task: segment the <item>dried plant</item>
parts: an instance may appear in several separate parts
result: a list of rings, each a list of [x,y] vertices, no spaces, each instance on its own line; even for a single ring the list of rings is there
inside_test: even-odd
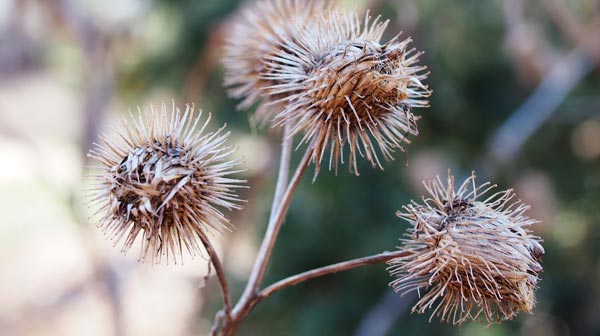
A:
[[[151,259],[152,263],[158,263],[164,255],[167,260],[174,259],[175,263],[185,248],[192,256],[203,253],[202,246],[206,244],[207,235],[215,231],[224,231],[230,228],[229,222],[218,208],[239,209],[239,200],[233,189],[240,188],[244,181],[227,177],[237,171],[232,170],[239,161],[227,159],[234,149],[224,144],[230,133],[224,133],[222,128],[215,132],[203,133],[210,120],[210,116],[201,124],[202,112],[194,117],[194,107],[186,106],[183,116],[175,105],[169,114],[164,103],[160,111],[150,106],[150,113],[146,111],[146,119],[131,116],[130,120],[123,118],[121,128],[116,130],[121,141],[115,142],[105,135],[101,137],[102,145],[96,144],[89,156],[97,160],[101,165],[95,178],[97,184],[93,190],[93,202],[98,203],[103,216],[99,224],[116,243],[124,239],[123,252],[127,252],[141,234],[141,260]]]
[[[336,169],[345,161],[346,145],[349,170],[358,175],[358,157],[362,156],[374,167],[383,169],[382,160],[393,160],[396,149],[405,153],[412,136],[418,135],[417,120],[412,108],[427,107],[430,91],[423,81],[427,78],[426,67],[417,65],[420,53],[408,47],[412,40],[395,38],[383,44],[382,37],[388,23],[366,16],[362,22],[356,14],[333,9],[318,1],[284,0],[264,0],[244,12],[246,16],[235,28],[227,44],[224,63],[226,67],[225,83],[230,87],[231,96],[244,99],[238,107],[247,108],[263,99],[255,117],[284,128],[279,171],[267,227],[243,293],[233,306],[224,270],[207,234],[228,229],[231,225],[217,208],[238,209],[238,197],[234,191],[246,181],[230,178],[238,161],[227,159],[233,148],[224,145],[229,134],[222,131],[204,133],[208,120],[197,130],[201,116],[193,117],[193,107],[187,107],[183,115],[174,107],[169,116],[164,105],[145,119],[124,119],[117,143],[105,136],[89,155],[101,163],[93,198],[104,214],[100,224],[117,243],[125,237],[123,250],[127,251],[141,233],[142,237],[141,258],[159,262],[162,256],[175,259],[186,249],[193,255],[207,252],[216,273],[223,298],[223,309],[216,314],[211,335],[235,335],[254,307],[275,292],[310,279],[367,265],[388,262],[390,273],[397,278],[390,285],[398,292],[418,291],[422,296],[412,310],[420,313],[435,306],[432,315],[457,324],[484,316],[490,323],[512,318],[518,311],[531,311],[535,304],[534,291],[542,268],[539,261],[544,252],[539,239],[530,234],[528,227],[536,222],[525,215],[527,206],[515,201],[512,190],[497,192],[485,199],[479,199],[494,188],[487,183],[476,187],[474,174],[456,190],[450,172],[446,185],[439,178],[425,183],[429,197],[406,206],[398,215],[413,224],[400,249],[338,263],[296,274],[263,287],[263,282],[274,247],[294,194],[308,166],[314,162],[317,178],[325,152],[329,150],[329,170]],[[290,179],[290,167],[293,138],[301,134],[299,145],[308,147]]]
[[[309,27],[312,18],[326,7],[323,1],[309,0],[262,0],[243,12],[244,18],[235,24],[226,46],[223,61],[226,70],[225,77],[225,85],[230,87],[229,95],[236,98],[244,98],[238,106],[239,109],[246,109],[258,101],[263,95],[265,88],[283,83],[277,79],[262,76],[275,53],[281,49],[285,39],[292,38],[297,35],[294,31],[299,27]],[[273,110],[268,108],[265,104],[260,104],[255,116],[257,122],[264,122],[271,118]]]
[[[411,108],[428,106],[429,89],[422,82],[427,76],[426,67],[416,65],[421,54],[409,48],[410,39],[399,41],[398,36],[383,44],[381,39],[388,22],[380,22],[378,17],[372,22],[367,14],[362,24],[356,14],[331,10],[321,15],[313,26],[307,29],[297,29],[299,33],[292,39],[285,39],[281,48],[273,55],[266,56],[271,61],[263,77],[277,83],[269,87],[265,94],[272,97],[274,102],[285,104],[285,108],[275,118],[275,125],[288,125],[291,129],[290,136],[303,133],[302,143],[308,143],[315,166],[315,178],[318,173],[325,153],[329,145],[329,169],[337,170],[339,162],[344,163],[344,145],[349,145],[349,170],[358,175],[357,155],[365,157],[373,167],[383,168],[379,155],[386,160],[392,160],[395,148],[405,152],[405,145],[410,143],[409,135],[417,135],[417,118]]]
[[[444,321],[460,324],[470,319],[477,320],[482,314],[490,322],[498,322],[503,319],[511,319],[519,311],[531,312],[535,304],[534,290],[538,282],[538,275],[542,270],[539,260],[544,253],[539,238],[531,235],[527,227],[536,222],[525,215],[528,206],[514,200],[515,195],[512,190],[500,191],[481,199],[497,186],[486,183],[476,187],[474,173],[456,190],[453,176],[449,173],[446,185],[438,178],[424,183],[429,194],[427,198],[423,197],[423,204],[413,203],[403,207],[406,212],[397,212],[398,216],[408,221],[411,225],[407,239],[403,239],[402,249],[411,254],[391,260],[389,269],[391,274],[398,277],[390,285],[398,292],[418,291],[421,297],[412,310],[420,313],[434,307],[431,317],[438,316]]]

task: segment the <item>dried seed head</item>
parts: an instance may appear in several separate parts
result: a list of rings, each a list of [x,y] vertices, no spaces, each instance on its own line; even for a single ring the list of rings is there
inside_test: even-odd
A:
[[[317,176],[324,155],[329,145],[329,169],[337,170],[339,162],[344,163],[344,145],[349,145],[349,170],[358,175],[357,156],[366,157],[373,167],[383,169],[379,155],[386,160],[393,160],[392,154],[396,148],[405,151],[404,145],[411,143],[407,136],[418,134],[416,122],[418,118],[413,115],[412,107],[428,107],[429,89],[421,82],[426,78],[425,67],[415,65],[421,54],[409,48],[410,38],[400,42],[395,38],[385,44],[380,41],[388,22],[380,22],[378,17],[372,21],[367,13],[363,25],[356,14],[331,10],[320,16],[312,28],[301,30],[294,39],[285,39],[281,49],[274,55],[266,57],[271,61],[265,74],[265,78],[279,83],[268,88],[267,95],[272,95],[275,103],[283,102],[287,106],[275,119],[277,125],[290,125],[293,135],[304,133],[301,143],[308,143]]]
[[[316,0],[264,0],[259,2],[253,7],[245,10],[243,19],[234,26],[231,37],[225,47],[225,53],[223,61],[225,68],[225,85],[231,88],[228,93],[235,98],[244,98],[237,108],[242,109],[248,108],[260,99],[264,88],[281,83],[276,79],[264,78],[262,74],[271,60],[269,58],[281,49],[281,45],[287,36],[295,36],[294,30],[309,25],[310,19],[325,8],[324,1]],[[255,117],[258,122],[264,122],[272,117],[271,109],[261,104],[256,113]]]
[[[534,290],[539,280],[538,275],[542,270],[540,260],[544,252],[539,238],[531,235],[527,227],[536,222],[523,214],[529,207],[514,200],[515,193],[511,190],[497,192],[483,200],[478,200],[497,186],[486,183],[476,187],[474,173],[455,191],[454,178],[448,172],[447,186],[440,179],[424,182],[430,197],[423,197],[424,205],[413,202],[396,215],[411,223],[408,239],[403,239],[402,249],[412,253],[404,257],[394,259],[389,262],[390,273],[398,278],[390,283],[396,292],[418,291],[420,299],[413,308],[413,312],[423,313],[427,308],[434,308],[431,317],[438,316],[442,321],[460,324],[470,319],[477,320],[483,315],[490,323],[512,318],[520,311],[531,312],[535,304]]]
[[[103,216],[98,225],[117,243],[125,237],[122,251],[126,253],[140,234],[142,236],[140,260],[150,259],[153,263],[159,263],[164,255],[168,261],[174,258],[175,264],[185,248],[192,256],[203,253],[203,243],[213,231],[222,231],[230,228],[228,221],[217,208],[240,209],[238,196],[233,191],[246,181],[229,178],[228,175],[238,172],[231,169],[240,161],[227,159],[234,149],[224,144],[230,133],[224,133],[222,128],[215,132],[203,133],[211,117],[201,124],[201,112],[194,117],[194,107],[187,106],[182,116],[175,104],[169,114],[164,103],[159,111],[151,106],[150,113],[145,108],[145,121],[140,110],[140,118],[123,119],[121,128],[117,130],[120,142],[101,135],[102,145],[96,144],[87,156],[99,160],[98,174],[93,175],[98,184],[92,189],[92,202],[98,203]]]

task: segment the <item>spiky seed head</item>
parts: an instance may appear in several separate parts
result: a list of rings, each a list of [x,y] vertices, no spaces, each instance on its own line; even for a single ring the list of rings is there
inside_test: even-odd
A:
[[[287,38],[294,38],[296,29],[309,26],[311,18],[326,7],[325,2],[320,0],[262,0],[243,12],[243,18],[235,24],[226,46],[223,61],[225,68],[225,85],[230,87],[229,94],[235,98],[244,98],[238,106],[239,109],[246,109],[258,101],[264,94],[265,88],[282,83],[277,79],[263,77],[268,63],[272,61],[272,55],[282,48],[283,41]],[[262,103],[258,108],[254,118],[261,123],[266,121],[272,117],[271,109]]]
[[[496,186],[488,183],[476,186],[474,173],[456,190],[453,176],[448,172],[447,184],[439,179],[424,182],[429,195],[423,198],[423,205],[415,202],[403,207],[404,211],[396,214],[411,224],[401,249],[411,253],[406,256],[391,260],[388,268],[392,276],[398,277],[390,283],[396,292],[418,291],[420,299],[413,308],[413,312],[423,313],[429,308],[433,309],[430,320],[436,315],[444,322],[460,324],[468,320],[477,320],[484,317],[491,323],[514,317],[520,311],[531,312],[535,304],[534,290],[539,280],[538,275],[542,270],[540,263],[544,250],[538,237],[532,236],[528,228],[535,222],[524,214],[529,207],[514,200],[515,195],[512,190],[501,191],[488,195]]]
[[[265,78],[279,83],[268,88],[267,95],[272,95],[275,103],[285,102],[285,109],[275,117],[276,125],[290,125],[293,135],[304,133],[301,143],[307,143],[315,166],[315,178],[318,173],[325,153],[329,150],[329,169],[337,170],[339,162],[344,163],[344,145],[349,147],[349,170],[358,175],[357,156],[366,157],[373,167],[383,168],[379,155],[386,160],[392,160],[395,148],[405,152],[405,145],[410,143],[409,136],[417,136],[417,118],[413,113],[413,107],[428,107],[429,88],[421,82],[427,78],[426,67],[416,65],[421,54],[409,48],[410,39],[399,41],[397,37],[384,44],[381,39],[388,22],[381,22],[378,17],[372,21],[367,12],[363,24],[356,14],[332,9],[319,16],[317,22],[309,29],[299,30],[294,39],[286,39],[278,52],[272,56],[267,56],[270,61]]]
[[[223,128],[213,132],[204,132],[210,120],[210,115],[202,122],[202,111],[195,116],[193,106],[187,106],[183,113],[173,105],[171,112],[164,103],[161,108],[139,109],[140,115],[136,118],[130,113],[130,119],[124,118],[114,140],[102,134],[100,143],[87,155],[101,163],[93,177],[97,182],[92,191],[92,202],[99,204],[102,217],[98,225],[115,241],[115,245],[124,239],[122,250],[125,254],[141,235],[141,247],[140,260],[144,261],[150,259],[152,263],[159,263],[164,256],[167,262],[172,259],[177,263],[179,257],[183,258],[183,250],[187,250],[192,256],[203,255],[203,244],[213,233],[230,229],[229,222],[218,208],[239,209],[239,200],[234,190],[241,187],[245,181],[228,177],[237,172],[233,169],[240,161],[228,159],[234,148],[224,145],[230,132],[223,132]]]

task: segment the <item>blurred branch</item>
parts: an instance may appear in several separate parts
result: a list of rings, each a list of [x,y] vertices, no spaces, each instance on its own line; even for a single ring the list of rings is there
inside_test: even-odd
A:
[[[75,2],[68,0],[49,0],[47,5],[64,24],[79,44],[83,53],[84,66],[81,73],[84,86],[84,100],[82,108],[84,117],[84,133],[81,144],[82,156],[86,161],[86,154],[99,133],[98,127],[112,95],[112,89],[114,82],[114,76],[108,48],[109,37],[104,34],[100,28],[95,25],[93,20],[88,13],[80,9]]]
[[[522,82],[532,86],[535,86],[559,59],[558,52],[544,37],[540,31],[540,27],[533,22],[526,20],[524,16],[524,6],[525,4],[523,0],[507,0],[503,2],[504,10],[504,18],[506,30],[504,40],[505,48],[506,52],[511,59],[514,67]]]
[[[81,76],[84,97],[82,107],[84,132],[80,141],[81,161],[83,165],[87,160],[86,154],[91,147],[93,142],[98,136],[100,124],[113,93],[114,77],[112,63],[109,57],[108,43],[110,39],[100,28],[95,25],[93,18],[76,3],[70,0],[50,0],[45,3],[51,13],[64,24],[79,44],[82,52],[83,66],[81,70]],[[120,279],[109,260],[95,251],[92,244],[86,244],[96,273],[103,282],[110,303],[115,335],[122,335],[124,331],[121,311],[122,307],[120,291]],[[74,204],[78,197],[78,190],[72,190],[70,195],[66,196],[70,201],[70,210],[77,219],[75,223],[86,223],[87,221],[78,211],[78,204]],[[85,228],[81,233],[82,239],[89,242],[93,240]]]
[[[564,5],[564,3],[559,0],[546,0],[541,2],[545,7],[550,17],[554,22],[559,30],[575,45],[579,45],[584,27]]]
[[[504,163],[514,159],[523,145],[548,119],[578,83],[594,69],[595,65],[587,55],[584,48],[580,46],[571,52],[562,60],[558,62],[529,97],[504,123],[494,134],[490,143],[485,160],[491,161],[491,163]]]
[[[600,27],[598,18],[595,18],[585,31],[585,35],[580,38],[580,44],[564,58],[556,63],[525,102],[498,128],[492,137],[482,167],[487,170],[488,175],[494,175],[493,167],[499,164],[503,164],[512,160],[517,156],[523,145],[552,115],[564,100],[583,79],[594,70],[600,60]]]
[[[585,48],[589,57],[593,59],[596,64],[600,64],[600,38],[597,37],[600,32],[600,15],[595,15],[587,25],[582,24],[565,6],[560,0],[548,0],[543,2],[550,16],[558,28],[567,38],[574,45],[580,45]],[[600,7],[600,2],[597,3]]]
[[[408,310],[417,297],[415,292],[399,297],[394,291],[386,290],[378,301],[361,320],[353,336],[382,336],[387,335],[394,325]]]

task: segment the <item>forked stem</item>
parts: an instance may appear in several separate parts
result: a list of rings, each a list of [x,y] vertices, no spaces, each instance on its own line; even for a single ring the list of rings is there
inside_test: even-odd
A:
[[[308,149],[304,155],[280,200],[274,199],[273,206],[275,209],[270,219],[257,257],[251,273],[248,282],[240,299],[233,309],[231,314],[231,318],[225,321],[222,331],[222,335],[233,335],[238,329],[240,324],[249,313],[257,302],[258,291],[265,274],[275,243],[291,202],[294,193],[304,173],[310,162],[311,157],[311,153]],[[289,162],[290,156],[286,157],[280,166],[280,171],[289,167]],[[290,142],[290,144],[283,144],[282,157],[286,156],[283,152],[287,146],[291,146],[292,140],[284,134],[284,142]],[[277,185],[280,185],[280,181],[287,177],[287,173],[279,173]]]
[[[268,225],[258,255],[243,293],[235,307],[228,314],[227,303],[224,313],[218,314],[215,324],[219,324],[218,328],[221,335],[229,336],[235,334],[243,321],[257,304],[272,294],[280,290],[317,277],[348,270],[363,266],[381,263],[399,257],[406,256],[409,252],[403,251],[385,252],[375,255],[342,262],[304,272],[281,280],[261,290],[260,287],[270,260],[273,249],[294,193],[304,173],[310,162],[312,155],[310,150],[306,151],[289,183],[287,183],[292,141],[288,136],[289,129],[285,128],[282,146],[281,159],[277,183]]]
[[[279,204],[275,214],[269,222],[262,244],[247,285],[245,291],[240,300],[234,309],[234,314],[238,313],[242,307],[246,304],[250,297],[255,295],[264,276],[275,242],[288,209],[293,195],[310,160],[310,154],[308,151],[304,156],[297,169]]]
[[[297,274],[278,281],[258,292],[249,300],[243,308],[230,322],[231,322],[224,330],[223,335],[234,335],[248,313],[259,303],[274,293],[284,289],[312,279],[365,266],[378,264],[386,262],[396,258],[405,257],[413,253],[409,251],[398,250],[390,252],[388,251],[374,255],[341,262],[334,264],[314,269]]]
[[[276,218],[279,213],[280,206],[282,201],[283,193],[287,184],[288,174],[291,155],[291,151],[292,139],[288,137],[289,127],[285,127],[283,136],[281,157],[277,182],[268,224],[267,228],[256,259],[248,281],[241,297],[234,309],[237,314],[246,304],[259,287],[263,276],[266,269],[266,265],[270,259],[271,251],[273,247],[280,228],[280,222],[278,226]],[[286,193],[289,198],[292,194]]]

